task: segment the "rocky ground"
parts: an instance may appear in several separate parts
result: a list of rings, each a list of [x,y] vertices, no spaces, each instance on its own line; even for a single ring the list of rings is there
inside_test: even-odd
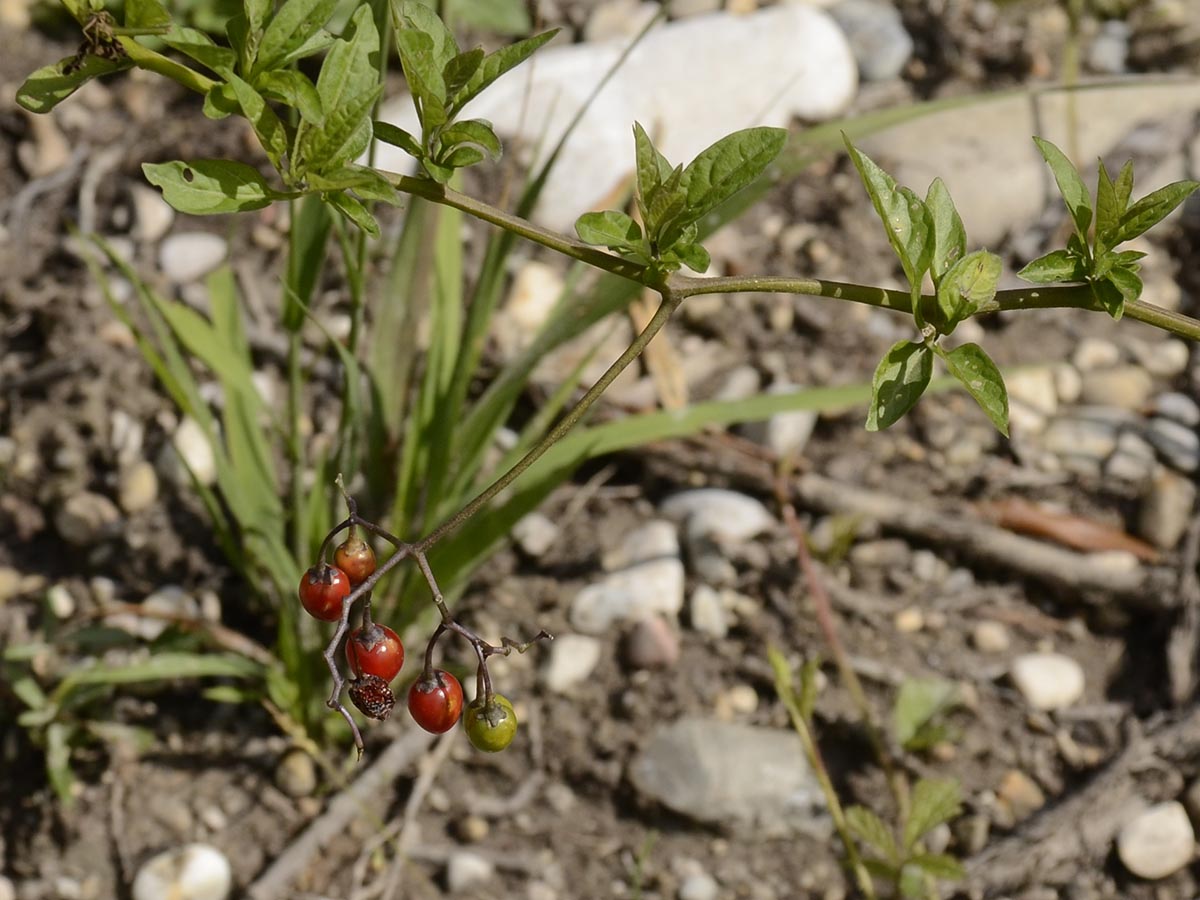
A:
[[[885,722],[900,686],[915,679],[943,678],[957,689],[941,741],[902,758],[908,774],[958,778],[966,809],[930,842],[965,861],[969,878],[944,896],[1187,898],[1200,892],[1192,823],[1200,816],[1200,708],[1195,704],[1200,538],[1195,479],[1200,466],[1200,363],[1192,346],[1141,325],[1082,313],[1040,310],[963,324],[954,337],[981,342],[1011,374],[1013,439],[1000,438],[966,396],[937,393],[888,433],[865,434],[860,411],[778,416],[765,425],[645,448],[592,464],[523,525],[473,582],[457,612],[485,635],[534,622],[558,635],[556,642],[497,665],[524,726],[516,746],[494,759],[471,752],[459,732],[433,743],[401,716],[372,730],[360,780],[337,790],[262,709],[203,701],[187,685],[121,694],[111,719],[149,729],[148,747],[102,742],[79,753],[75,804],[64,809],[47,783],[41,750],[19,724],[14,680],[0,685],[0,900],[166,897],[153,875],[216,881],[188,896],[634,898],[839,898],[851,895],[821,796],[774,690],[765,651],[829,659],[771,473],[776,454],[800,450],[805,470],[787,490],[811,541],[852,664]],[[270,285],[280,258],[282,226],[274,209],[233,221],[174,216],[140,180],[139,162],[208,154],[252,158],[244,130],[210,127],[195,100],[136,76],[89,87],[47,119],[24,116],[10,99],[25,73],[73,52],[73,37],[29,27],[24,3],[0,1],[0,311],[0,647],[45,642],[115,599],[219,622],[268,644],[271,631],[246,608],[177,461],[203,466],[203,449],[156,384],[80,261],[68,223],[102,234],[148,276],[190,302],[203,303],[200,278],[227,258],[250,283]],[[836,87],[855,111],[1042,83],[1057,76],[1069,28],[1056,3],[907,2],[846,1],[822,5],[848,40],[843,61],[862,77]],[[695,297],[660,339],[691,400],[867,380],[882,349],[907,333],[905,322],[882,312],[794,296]],[[1148,0],[1084,19],[1084,75],[1156,78],[1079,97],[1079,158],[1137,159],[1140,192],[1200,167],[1200,8],[1183,0]],[[1028,134],[1065,134],[1068,110],[1022,97],[947,112],[870,139],[867,149],[919,188],[935,172],[949,182],[974,241],[1002,253],[1012,272],[1061,237],[1062,210],[1052,202]],[[817,162],[708,244],[720,270],[810,274],[894,286],[897,268],[846,160]],[[833,667],[826,666],[815,714],[820,745],[842,798],[891,814],[882,776]],[[1200,316],[1200,209],[1195,200],[1145,240],[1145,300]],[[559,2],[541,10],[580,50],[628,33],[644,15],[633,2]],[[507,311],[510,327],[563,277],[556,260],[532,254],[518,265]],[[253,336],[264,391],[282,384],[279,336]],[[646,375],[620,384],[612,408],[656,402],[660,383]],[[677,0],[675,16],[693,25],[721,5],[715,0]],[[335,335],[347,320],[337,290],[317,310]],[[778,13],[766,4],[730,0],[729,10],[748,16]],[[47,650],[29,663],[36,677],[57,668]]]

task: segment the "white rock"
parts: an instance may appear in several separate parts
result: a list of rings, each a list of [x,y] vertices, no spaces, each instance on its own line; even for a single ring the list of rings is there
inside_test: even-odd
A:
[[[599,662],[603,645],[595,638],[580,634],[561,634],[549,646],[548,659],[541,672],[542,683],[551,691],[562,693],[589,677]]]
[[[537,558],[545,554],[559,537],[560,529],[556,523],[542,513],[536,511],[525,516],[514,524],[512,531],[513,537],[521,549],[532,557]]]
[[[128,514],[138,513],[152,506],[157,498],[158,490],[158,479],[154,468],[149,462],[139,461],[121,473],[118,488],[118,498],[121,508]]]
[[[564,286],[563,279],[556,268],[538,261],[529,261],[524,264],[515,276],[510,290],[497,318],[497,339],[506,356],[512,356],[529,346],[548,318],[561,297]]]
[[[744,436],[767,447],[780,457],[801,453],[808,442],[818,421],[818,412],[811,410],[797,410],[775,414],[764,422],[749,423],[740,429]],[[801,388],[786,381],[777,381],[768,389],[769,394],[777,395],[798,392]]]
[[[116,408],[110,415],[110,444],[117,457],[119,463],[130,464],[140,459],[144,440],[144,425],[124,411]]]
[[[163,198],[160,192],[141,184],[134,184],[131,189],[131,198],[134,210],[135,225],[133,231],[134,236],[139,240],[152,243],[164,238],[173,223],[175,211]]]
[[[1023,654],[1013,661],[1010,672],[1014,684],[1030,705],[1039,710],[1055,710],[1071,705],[1083,695],[1085,680],[1083,669],[1074,659],[1061,654],[1049,652]]]
[[[1116,345],[1109,341],[1096,338],[1084,338],[1078,345],[1071,360],[1081,373],[1114,366],[1120,361],[1120,350]]]
[[[4,876],[0,876],[0,900],[16,900],[16,893],[15,888],[11,880]]]
[[[167,851],[154,857],[144,864],[137,874],[132,887],[132,900],[225,900],[230,894],[232,887],[232,872],[230,864],[224,855],[214,847],[197,843]]]
[[[171,235],[162,242],[159,249],[159,265],[165,276],[173,282],[179,284],[193,282],[215,269],[225,260],[228,250],[227,242],[220,236],[204,232],[184,232]]]
[[[1054,369],[1048,366],[1018,369],[1004,380],[1010,400],[1019,402],[1044,416],[1053,416],[1058,410],[1058,393]]]
[[[446,876],[447,886],[451,893],[458,893],[483,884],[491,880],[495,874],[495,867],[492,862],[478,854],[468,851],[456,851],[448,859]]]
[[[665,500],[659,510],[669,518],[686,523],[688,537],[708,537],[735,544],[747,541],[771,528],[775,521],[764,505],[755,498],[729,490],[714,488],[704,488],[675,494]]]
[[[585,587],[575,596],[570,609],[569,620],[574,628],[586,634],[601,634],[616,622],[635,620],[657,613],[673,618],[678,615],[684,601],[684,567],[679,559],[664,558],[630,567],[607,575],[600,581]]]
[[[678,558],[680,554],[680,547],[675,526],[670,522],[663,520],[652,520],[630,531],[616,548],[604,556],[603,563],[605,569],[615,570],[663,558]]]
[[[794,117],[816,121],[841,114],[853,98],[857,80],[856,64],[843,34],[826,13],[802,6],[779,6],[742,16],[719,13],[658,26],[641,42],[589,106],[555,166],[534,216],[539,223],[569,233],[577,217],[603,201],[631,171],[634,162],[632,124],[640,121],[655,138],[660,150],[675,164],[685,163],[721,136],[750,125],[786,126]],[[518,135],[545,157],[595,86],[625,49],[626,40],[548,47],[530,65],[496,83],[467,106],[462,116],[487,118],[505,139]],[[411,100],[405,96],[385,105],[381,118],[414,132],[417,127]],[[375,162],[384,169],[409,171],[412,160],[400,150],[383,146]]]
[[[1134,365],[1122,365],[1102,370],[1092,371],[1084,381],[1081,397],[1083,403],[1127,409],[1137,409],[1145,405],[1149,398],[1154,386],[1152,377],[1145,369]]]
[[[1063,362],[1053,367],[1055,388],[1060,402],[1066,404],[1072,404],[1078,401],[1082,392],[1082,377],[1077,369],[1069,363]]]
[[[1190,355],[1190,348],[1185,342],[1173,338],[1155,343],[1134,342],[1132,349],[1139,363],[1150,374],[1164,378],[1172,378],[1183,373],[1187,367]]]
[[[55,115],[26,114],[31,141],[22,141],[17,148],[18,160],[29,176],[34,179],[46,177],[65,167],[71,158],[70,143],[59,127]]]
[[[170,447],[161,462],[176,483],[183,485],[191,484],[188,469],[202,485],[210,486],[215,483],[217,476],[216,461],[212,446],[198,422],[190,417],[184,417],[172,435]]]
[[[689,609],[691,625],[696,630],[716,638],[724,638],[728,632],[729,625],[727,615],[721,595],[711,587],[701,583],[691,594]]]
[[[54,519],[56,528],[61,536],[69,543],[79,547],[86,547],[106,538],[112,533],[120,519],[120,513],[116,506],[106,496],[86,491],[82,491],[67,498],[55,513]]]
[[[1142,499],[1138,520],[1139,534],[1155,545],[1166,550],[1174,548],[1182,537],[1190,520],[1196,499],[1197,489],[1193,480],[1163,467],[1153,477]]]
[[[584,39],[589,42],[595,42],[634,37],[658,12],[660,4],[635,0],[611,0],[595,7],[589,17],[584,29]]]
[[[1138,814],[1123,826],[1117,836],[1117,851],[1122,864],[1133,874],[1141,878],[1153,880],[1167,877],[1190,863],[1194,855],[1195,841],[1193,829],[1183,805],[1174,800],[1153,806]]]
[[[275,784],[288,796],[298,798],[311,796],[320,784],[314,760],[308,753],[296,747],[286,752],[275,767],[274,778]]]
[[[681,885],[678,894],[679,900],[717,900],[720,890],[719,885],[712,876],[705,873],[699,873],[687,877]]]

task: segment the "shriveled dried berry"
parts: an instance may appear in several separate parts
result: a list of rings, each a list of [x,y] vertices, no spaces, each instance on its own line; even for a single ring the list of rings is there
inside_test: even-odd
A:
[[[387,719],[394,705],[394,697],[386,680],[375,675],[366,675],[350,684],[349,695],[352,702],[362,713],[370,718],[380,720]]]

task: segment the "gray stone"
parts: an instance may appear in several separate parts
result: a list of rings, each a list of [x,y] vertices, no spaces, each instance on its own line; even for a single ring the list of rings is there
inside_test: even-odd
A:
[[[513,538],[521,549],[531,557],[538,558],[544,555],[559,537],[560,529],[558,525],[542,513],[534,511],[516,522],[512,530]]]
[[[818,421],[818,412],[811,410],[796,410],[775,414],[765,421],[745,424],[740,430],[745,437],[771,449],[777,456],[784,457],[802,453],[810,438]],[[787,381],[775,381],[767,393],[777,395],[798,392],[801,388]]]
[[[601,643],[593,637],[577,634],[561,634],[549,646],[547,660],[541,672],[541,680],[549,690],[559,693],[565,692],[575,685],[586,680],[592,673],[600,660],[602,649]]]
[[[749,832],[764,837],[785,837],[801,833],[823,840],[831,831],[821,790],[808,764],[798,737],[791,731],[743,725],[699,718],[685,718],[663,727],[650,736],[630,766],[630,778],[641,795],[695,821],[713,826]]]
[[[1200,405],[1189,395],[1179,392],[1166,392],[1156,396],[1153,400],[1151,406],[1154,413],[1160,416],[1191,428],[1200,427]]]
[[[1149,479],[1157,464],[1154,449],[1144,438],[1131,430],[1119,434],[1114,452],[1104,464],[1103,471],[1108,477],[1133,483],[1140,484]]]
[[[1171,466],[1179,471],[1190,473],[1200,468],[1200,438],[1195,431],[1174,421],[1160,417],[1154,417],[1150,422],[1146,436],[1152,445]]]
[[[691,625],[695,630],[718,639],[726,636],[729,627],[727,614],[720,594],[710,586],[701,584],[692,592],[689,607]]]
[[[0,900],[16,900],[16,893],[15,888],[11,880],[4,876],[0,876]]]
[[[717,900],[720,892],[720,886],[712,876],[705,873],[698,873],[689,876],[683,881],[678,892],[678,900]]]
[[[747,541],[773,527],[775,520],[763,504],[755,498],[729,490],[714,488],[704,488],[675,494],[665,500],[659,510],[669,518],[684,523],[689,537],[711,537],[719,541],[737,544]]]
[[[634,669],[653,670],[666,669],[674,666],[678,660],[680,652],[679,638],[674,629],[666,620],[659,616],[652,616],[633,623],[623,642],[623,655],[628,664]]]
[[[1039,366],[1018,370],[1004,380],[1011,402],[1016,401],[1044,416],[1052,416],[1058,411],[1058,393],[1056,384],[1055,369],[1048,366]]]
[[[1117,75],[1125,73],[1129,50],[1130,28],[1127,23],[1119,19],[1111,19],[1103,23],[1099,32],[1093,40],[1087,52],[1087,62],[1090,69],[1098,74]]]
[[[447,863],[446,877],[447,887],[451,893],[460,893],[487,883],[495,877],[495,866],[491,861],[471,851],[461,850],[453,853]]]
[[[1052,710],[1064,708],[1074,703],[1084,694],[1085,678],[1082,667],[1074,659],[1061,654],[1049,652],[1036,652],[1022,655],[1014,660],[1010,669],[1010,675],[1016,687],[1032,707],[1039,710]]]
[[[159,264],[165,276],[177,285],[196,281],[218,267],[227,258],[228,246],[223,237],[205,232],[183,232],[171,235],[164,240],[159,249]]]
[[[318,776],[313,758],[301,749],[292,749],[287,751],[279,761],[275,769],[274,778],[277,787],[290,797],[299,798],[311,796],[316,790],[318,785]]]
[[[1098,338],[1084,338],[1077,346],[1072,358],[1075,367],[1082,372],[1088,372],[1113,367],[1119,363],[1121,356],[1120,350],[1113,342]]]
[[[1193,480],[1168,469],[1159,470],[1150,482],[1142,498],[1138,519],[1138,531],[1146,540],[1165,550],[1175,548],[1188,526],[1195,505],[1197,490]]]
[[[672,523],[664,520],[653,520],[638,527],[627,533],[618,546],[604,555],[603,564],[607,570],[618,570],[662,559],[679,559],[680,549],[676,528]]]
[[[163,852],[147,861],[138,872],[134,880],[131,893],[134,900],[223,900],[230,896],[232,888],[232,870],[228,859],[215,847],[197,843]]]
[[[611,573],[598,582],[587,586],[577,593],[570,608],[569,620],[577,631],[587,634],[601,634],[616,622],[641,619],[656,613],[674,617],[678,615],[684,601],[684,570],[681,560],[666,558],[644,563]]]
[[[1150,880],[1157,880],[1170,876],[1190,863],[1195,852],[1195,838],[1192,826],[1183,805],[1174,800],[1152,806],[1138,813],[1122,826],[1117,836],[1117,853],[1124,867],[1138,877]]]
[[[174,219],[175,211],[163,198],[160,192],[144,185],[135,183],[131,188],[131,198],[134,210],[134,224],[133,234],[139,240],[152,243],[161,240],[170,229]]]
[[[1132,349],[1139,364],[1152,375],[1163,378],[1173,378],[1181,374],[1186,370],[1190,355],[1190,347],[1181,340],[1173,338],[1153,343],[1133,342]]]
[[[67,542],[78,547],[87,547],[115,535],[120,523],[120,511],[106,496],[86,491],[68,497],[55,513],[54,520],[57,531]]]
[[[584,40],[592,42],[634,37],[658,13],[659,4],[634,0],[609,0],[593,8],[584,29]]]
[[[845,34],[855,58],[861,77],[866,81],[884,81],[898,77],[911,56],[914,48],[912,38],[905,29],[898,11],[890,4],[869,0],[842,0],[830,8],[830,12]]]
[[[1083,403],[1133,410],[1143,407],[1148,400],[1153,389],[1153,380],[1149,373],[1139,366],[1129,365],[1123,365],[1091,372],[1084,380],[1081,397]]]

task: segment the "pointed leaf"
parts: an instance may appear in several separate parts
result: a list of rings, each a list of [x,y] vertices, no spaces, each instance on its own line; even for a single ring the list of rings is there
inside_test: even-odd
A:
[[[948,370],[966,389],[988,416],[994,425],[1003,435],[1008,436],[1008,401],[1006,389],[1000,372],[990,358],[977,344],[967,343],[945,353],[944,357]]]
[[[452,34],[431,6],[419,0],[391,0],[392,15],[397,28],[421,32],[430,38],[433,62],[439,73],[445,72],[452,60],[459,55],[459,49]]]
[[[925,853],[910,857],[908,864],[919,868],[936,879],[952,881],[962,880],[967,876],[961,863],[950,854],[937,854]]]
[[[958,687],[954,682],[939,678],[905,679],[901,685],[893,710],[893,725],[897,742],[905,748],[925,725],[957,703],[960,695]]]
[[[352,190],[359,196],[365,199],[376,200],[396,205],[401,202],[400,194],[386,178],[375,170],[365,166],[351,165],[320,174],[310,173],[307,180],[310,190],[321,192],[340,190]]]
[[[472,146],[461,145],[454,148],[442,156],[440,163],[451,169],[468,167],[483,161],[485,157],[483,152],[479,148]]]
[[[704,247],[697,243],[676,243],[672,248],[672,252],[686,265],[697,273],[703,273],[707,271],[711,263],[711,257]]]
[[[369,90],[350,97],[340,105],[330,108],[321,127],[309,127],[304,131],[297,153],[305,168],[317,173],[332,171],[357,158],[369,145],[371,137],[371,111],[382,90],[381,84]]]
[[[406,131],[389,123],[376,120],[372,124],[374,136],[377,139],[401,148],[415,158],[423,157],[423,150],[415,137]]]
[[[931,217],[923,202],[910,190],[898,186],[893,178],[868,157],[860,152],[845,138],[846,147],[870,197],[873,205],[885,228],[889,241],[897,255],[910,285],[918,286],[929,264],[933,249]]]
[[[1120,215],[1124,215],[1128,208],[1134,184],[1133,160],[1127,160],[1114,183],[1114,191]]]
[[[283,159],[287,152],[288,136],[285,127],[274,110],[269,107],[262,95],[237,75],[231,75],[229,81],[242,112],[250,122],[264,150],[276,169],[282,170]]]
[[[1140,298],[1143,288],[1143,284],[1139,276],[1128,268],[1115,266],[1107,274],[1107,280],[1113,284],[1121,294],[1125,302],[1133,302]]]
[[[1053,174],[1075,226],[1076,233],[1082,238],[1086,237],[1092,217],[1091,201],[1086,187],[1076,168],[1061,150],[1050,142],[1035,136],[1034,141]]]
[[[862,806],[856,805],[845,809],[846,824],[853,836],[871,848],[890,865],[894,867],[900,863],[900,854],[894,835],[886,823],[872,811]]]
[[[257,57],[253,70],[255,74],[281,67],[289,54],[301,46],[325,26],[337,5],[337,0],[286,0],[267,24],[258,48]]]
[[[1118,199],[1115,186],[1102,160],[1098,167],[1098,178],[1096,198],[1096,228],[1097,242],[1105,247],[1110,246],[1109,241],[1112,232],[1125,210]]]
[[[451,124],[441,132],[442,147],[467,144],[477,145],[494,161],[501,157],[502,149],[501,144],[490,123],[480,119],[471,119]]]
[[[289,195],[274,191],[257,170],[245,164],[227,160],[199,160],[190,162],[176,161],[159,164],[143,164],[143,172],[150,183],[162,189],[164,199],[174,208],[182,212],[199,215],[234,212],[263,208],[275,199],[281,199]]]
[[[981,306],[994,298],[1002,269],[1002,261],[998,256],[987,251],[977,251],[955,262],[941,279],[936,295],[938,306],[944,321],[941,333],[950,334],[957,323],[974,314]]]
[[[634,128],[637,190],[640,198],[648,198],[652,192],[670,177],[674,169],[666,159],[654,146],[649,136],[640,124],[635,121]]]
[[[917,843],[934,828],[943,823],[948,822],[961,813],[961,787],[956,779],[922,779],[916,782],[911,795],[909,816],[904,828],[903,846],[906,851],[911,851]]]
[[[1097,304],[1115,320],[1120,320],[1123,315],[1125,298],[1120,289],[1111,281],[1106,279],[1088,281],[1091,293]]]
[[[467,103],[504,74],[523,62],[540,47],[552,39],[559,32],[557,28],[518,42],[489,54],[483,61],[467,83],[452,99],[451,108],[454,112],[462,109]]]
[[[914,406],[927,386],[932,375],[932,353],[926,345],[903,340],[894,345],[882,358],[874,374],[872,385],[872,398],[866,424],[867,431],[876,431],[888,427],[897,421]]]
[[[604,246],[618,250],[642,250],[644,246],[641,228],[631,217],[622,212],[610,210],[608,211],[586,213],[579,217],[575,225],[576,232],[580,239],[589,244]]]
[[[410,28],[404,28],[397,32],[397,43],[402,65],[423,131],[427,136],[435,128],[447,122],[446,91],[440,68],[437,64],[433,50],[433,43],[428,35]]]
[[[69,57],[51,65],[44,66],[29,75],[17,92],[16,100],[24,108],[35,113],[44,113],[48,112],[93,78],[130,68],[132,64],[129,60],[112,61],[88,54],[78,65],[75,57]]]
[[[443,71],[443,78],[446,85],[448,96],[452,97],[465,86],[478,69],[485,56],[485,52],[480,46],[469,51],[459,54],[447,63]]]
[[[238,56],[229,48],[218,46],[206,33],[190,28],[173,26],[169,32],[160,38],[164,43],[203,65],[224,78],[233,75]]]
[[[1186,180],[1170,184],[1140,199],[1131,206],[1121,218],[1113,234],[1112,245],[1120,244],[1144,233],[1167,216],[1193,193],[1200,188],[1200,181]]]
[[[297,69],[278,69],[266,72],[257,79],[256,86],[265,96],[279,98],[299,111],[302,118],[312,125],[319,127],[324,123],[324,112],[321,100],[316,88],[309,78]]]
[[[1083,282],[1087,276],[1082,260],[1065,250],[1055,250],[1030,262],[1017,273],[1017,277],[1034,284],[1045,284],[1063,282]]]
[[[124,5],[125,27],[133,29],[153,28],[171,24],[171,15],[159,0],[126,0]]]
[[[945,272],[962,258],[966,251],[966,236],[963,224],[947,188],[940,178],[935,178],[928,189],[925,204],[931,219],[933,230],[933,248],[929,267],[936,285]]]
[[[333,192],[322,195],[323,199],[354,225],[373,237],[378,237],[380,233],[378,222],[362,202],[343,192]]]
[[[787,130],[777,128],[755,127],[735,132],[720,139],[700,153],[683,171],[681,186],[687,193],[687,216],[690,221],[696,221],[761,175],[781,151],[787,139]]]

